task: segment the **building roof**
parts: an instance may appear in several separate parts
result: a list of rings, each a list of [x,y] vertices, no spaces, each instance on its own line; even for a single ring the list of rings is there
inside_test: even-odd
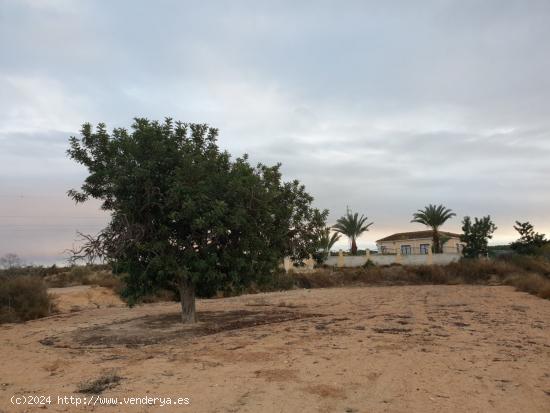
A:
[[[380,239],[375,242],[388,241],[398,241],[407,240],[432,238],[433,234],[433,230],[427,230],[423,231],[418,231],[397,233]],[[442,235],[453,238],[459,238],[460,234],[453,233],[444,231],[439,231],[439,234]]]

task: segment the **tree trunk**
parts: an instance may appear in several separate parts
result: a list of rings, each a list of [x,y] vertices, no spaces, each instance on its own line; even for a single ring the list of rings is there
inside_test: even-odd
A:
[[[353,238],[352,237],[351,253],[354,257],[357,253],[357,247],[356,240]]]
[[[179,285],[180,297],[182,312],[182,323],[193,323],[197,322],[197,319],[195,305],[195,287],[192,283],[182,280],[181,280]]]
[[[434,253],[440,253],[440,245],[439,234],[437,230],[435,228],[433,231],[433,249]]]

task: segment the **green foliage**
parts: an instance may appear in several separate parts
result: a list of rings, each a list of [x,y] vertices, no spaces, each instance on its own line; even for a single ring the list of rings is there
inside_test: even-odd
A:
[[[331,228],[327,227],[319,231],[317,235],[317,247],[315,252],[313,256],[317,263],[321,264],[326,261],[334,244],[342,237],[337,233],[331,233]]]
[[[363,215],[359,217],[359,213],[353,213],[348,209],[345,215],[337,220],[337,223],[332,227],[335,231],[344,235],[348,237],[351,241],[351,247],[350,251],[352,255],[357,255],[357,249],[356,240],[362,233],[366,232],[373,223],[374,222],[368,223],[367,222],[368,217]]]
[[[460,239],[466,244],[463,250],[463,256],[466,258],[473,258],[486,257],[488,254],[488,240],[492,238],[492,235],[497,228],[491,220],[490,215],[479,219],[476,216],[473,223],[469,216],[465,216],[462,223],[463,224],[462,229],[463,233]]]
[[[313,199],[298,181],[286,182],[281,181],[280,166],[250,165],[246,155],[233,160],[227,152],[220,150],[217,144],[218,130],[201,124],[187,124],[166,119],[163,123],[136,118],[130,132],[119,127],[109,134],[104,124],[99,124],[94,132],[90,124],[83,125],[80,139],[71,136],[68,154],[72,159],[88,168],[89,174],[79,191],[72,190],[68,193],[77,203],[92,198],[101,199],[103,209],[111,212],[111,222],[97,237],[85,236],[83,247],[73,252],[74,258],[101,259],[113,263],[113,271],[126,273],[126,296],[132,301],[157,289],[219,291],[229,286],[233,289],[250,284],[260,274],[272,274],[285,255],[299,262],[315,252],[318,231],[324,227],[328,211],[320,211],[312,207]]]
[[[413,218],[412,223],[420,223],[433,229],[433,243],[432,247],[434,253],[441,253],[444,242],[441,242],[440,238],[439,229],[445,222],[456,215],[452,210],[447,208],[442,205],[434,205],[430,204],[422,210],[419,210],[413,214]]]
[[[535,232],[533,225],[528,222],[521,223],[523,222],[516,221],[516,225],[514,225],[514,229],[520,234],[520,238],[510,244],[510,248],[519,254],[528,255],[541,255],[543,252],[543,248],[549,243],[544,234],[542,234]]]

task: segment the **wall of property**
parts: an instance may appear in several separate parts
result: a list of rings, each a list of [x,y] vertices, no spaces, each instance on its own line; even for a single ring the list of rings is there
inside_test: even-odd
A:
[[[362,267],[369,259],[376,265],[389,265],[393,264],[410,265],[427,265],[436,264],[443,265],[458,261],[462,255],[455,253],[450,253],[432,254],[430,250],[429,254],[403,255],[397,254],[393,255],[371,254],[360,256],[344,256],[340,250],[339,256],[329,256],[324,265],[343,268]],[[314,271],[315,265],[315,261],[311,258],[305,261],[303,266],[294,266],[292,262],[289,258],[285,258],[283,262],[282,266],[287,272],[291,269],[296,272],[310,272]]]
[[[449,263],[458,261],[461,256],[455,253],[444,253],[440,254],[408,255],[392,255],[372,254],[369,258],[375,265],[388,265],[396,263],[404,265],[426,265],[435,264],[444,265]],[[359,267],[365,264],[367,260],[367,256],[330,256],[325,263],[327,266],[343,267]]]
[[[378,249],[380,253],[384,249],[386,253],[390,253],[394,254],[401,250],[401,246],[407,245],[411,246],[412,254],[421,254],[421,244],[428,245],[428,250],[432,245],[432,238],[425,238],[421,239],[392,241],[381,241],[377,243]],[[451,238],[444,244],[443,248],[443,252],[451,254],[454,253],[458,253],[457,245],[461,244],[459,239],[455,238]]]

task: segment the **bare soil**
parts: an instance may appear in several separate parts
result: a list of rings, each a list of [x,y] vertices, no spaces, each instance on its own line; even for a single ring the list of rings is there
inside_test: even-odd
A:
[[[193,326],[181,326],[178,303],[149,304],[129,309],[112,302],[94,307],[80,302],[80,309],[23,324],[0,326],[0,411],[11,411],[186,412],[550,412],[550,302],[506,287],[484,286],[400,286],[302,290],[198,301],[200,323]],[[53,403],[44,409],[33,406],[14,406],[9,403],[12,395],[85,396],[78,392],[83,383],[102,383],[102,377],[117,377],[97,389],[102,397],[189,397],[192,403],[187,406],[70,406]]]

